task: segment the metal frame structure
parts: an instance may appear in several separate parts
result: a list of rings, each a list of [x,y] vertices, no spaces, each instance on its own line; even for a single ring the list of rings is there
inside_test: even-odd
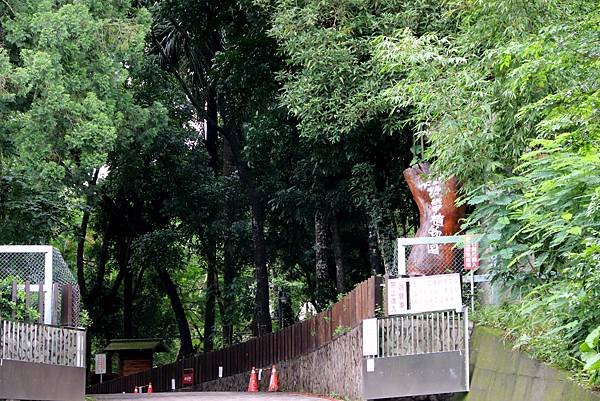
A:
[[[460,244],[464,243],[468,236],[466,235],[455,235],[451,236],[425,237],[403,238],[396,238],[397,264],[397,277],[401,277],[406,275],[407,249],[408,246],[436,244]],[[470,302],[471,312],[474,312],[475,284],[477,283],[488,282],[489,280],[487,274],[475,274],[474,270],[471,270],[467,275],[469,280],[470,288]],[[389,276],[385,278],[390,278]]]
[[[1,260],[0,269],[0,278],[12,281],[12,300],[16,303],[17,291],[25,291],[25,306],[28,307],[30,293],[37,293],[40,316],[40,323],[16,321],[14,310],[12,320],[0,320],[0,399],[42,400],[55,401],[81,401],[85,394],[86,360],[86,329],[70,326],[79,324],[79,290],[74,277],[59,252],[51,246],[37,245],[2,245],[0,249]],[[59,307],[61,311],[61,322],[70,327],[59,327],[58,313]],[[68,317],[67,322],[62,322],[64,316]]]
[[[53,258],[53,246],[37,245],[0,245],[0,253],[39,253],[44,254],[44,324],[53,324],[52,320],[53,274],[53,266],[52,262]],[[33,284],[30,288],[31,291],[39,291],[39,287]]]
[[[406,253],[406,247],[413,245],[421,245],[436,244],[463,243],[466,236],[462,235],[456,235],[454,236],[423,237],[407,238],[397,238],[397,250],[398,270],[397,275],[402,276],[406,275],[406,262],[407,258]]]
[[[411,302],[412,296],[410,282],[419,278],[407,278],[408,248],[412,246],[442,244],[464,244],[468,237],[464,235],[405,238],[397,238],[396,271],[386,273],[386,285],[396,277],[395,285],[399,286],[406,281],[408,286],[404,293],[395,286],[394,295],[390,295],[390,290],[386,290],[386,312],[389,312],[388,297],[395,302],[396,297],[404,298],[406,302],[399,303],[394,315],[363,321],[363,398],[367,400],[389,398],[418,396],[469,391],[469,307],[463,305],[469,304],[472,311],[474,307],[475,283],[487,281],[486,275],[475,275],[473,270],[465,273],[461,262],[454,261],[452,266],[440,266],[440,274],[444,275],[451,271],[460,273],[462,277],[467,277],[470,285],[469,301],[452,296],[437,304],[433,301],[436,297],[431,298],[432,309],[421,311],[417,308],[411,311]],[[459,283],[457,288],[452,284],[453,291],[462,292]],[[428,294],[421,289],[418,293],[422,296]],[[445,287],[445,291],[451,291]]]

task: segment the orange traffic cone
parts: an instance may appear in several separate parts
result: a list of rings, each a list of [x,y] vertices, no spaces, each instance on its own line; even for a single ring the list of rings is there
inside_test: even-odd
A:
[[[268,390],[270,392],[275,392],[279,391],[279,384],[278,373],[276,369],[275,365],[273,365],[271,374],[269,387]]]
[[[139,393],[138,386],[135,386],[134,391],[135,394]]]
[[[255,368],[256,367],[253,367],[251,372],[249,384],[247,392],[258,392],[259,390],[258,385],[257,374]]]
[[[153,393],[153,389],[151,381],[148,386],[147,394],[148,393]]]

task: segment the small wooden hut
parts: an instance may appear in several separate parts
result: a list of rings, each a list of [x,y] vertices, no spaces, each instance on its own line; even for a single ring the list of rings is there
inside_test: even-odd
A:
[[[115,354],[118,358],[118,375],[125,376],[148,370],[153,367],[153,357],[156,352],[168,352],[167,348],[161,339],[151,338],[144,338],[140,339],[112,339],[104,350],[107,354],[108,360],[112,361]],[[106,364],[110,366],[111,362]]]

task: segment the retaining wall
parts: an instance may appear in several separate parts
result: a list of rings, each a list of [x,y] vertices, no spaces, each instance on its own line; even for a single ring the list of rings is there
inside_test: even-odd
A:
[[[465,394],[445,395],[395,399],[405,401],[426,400],[481,401],[600,401],[600,394],[586,389],[569,380],[567,373],[536,361],[523,353],[512,350],[510,344],[506,344],[499,331],[477,326],[472,333],[471,356],[471,391]],[[277,364],[282,391],[303,392],[325,395],[335,395],[352,400],[361,400],[362,386],[361,360],[362,356],[362,329],[360,325],[351,331],[338,337],[328,344],[309,354]],[[248,372],[196,385],[193,390],[204,391],[246,391],[249,378]],[[259,386],[261,391],[267,391],[270,375],[270,367],[264,367],[263,376]]]
[[[600,394],[586,389],[569,380],[567,372],[543,364],[520,352],[512,351],[510,344],[506,344],[503,340],[499,331],[483,327],[476,327],[472,336],[471,357],[471,392],[455,397],[455,401],[600,401]]]
[[[347,333],[339,336],[315,351],[291,360],[280,362],[277,366],[279,373],[279,382],[282,391],[303,392],[325,395],[338,395],[354,400],[361,400],[362,373],[361,369],[362,349],[362,326],[358,326]],[[194,386],[194,390],[201,391],[244,391],[248,388],[249,372],[207,382]],[[270,366],[264,367],[262,380],[260,382],[260,391],[267,391],[270,378]]]

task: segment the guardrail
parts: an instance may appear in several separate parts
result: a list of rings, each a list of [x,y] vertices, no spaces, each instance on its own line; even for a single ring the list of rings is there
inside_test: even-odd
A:
[[[12,360],[26,362],[73,367],[85,368],[86,331],[82,329],[57,327],[32,323],[28,323],[0,320],[1,325],[0,338],[0,359]]]

